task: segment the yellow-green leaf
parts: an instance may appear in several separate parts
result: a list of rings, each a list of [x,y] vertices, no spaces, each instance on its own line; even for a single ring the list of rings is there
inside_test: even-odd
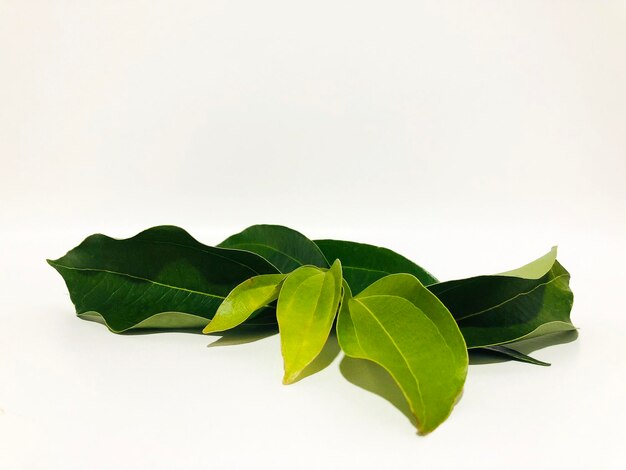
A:
[[[373,361],[387,370],[400,387],[416,419],[419,432],[426,435],[441,424],[449,415],[462,390],[467,373],[468,359],[462,336],[449,312],[432,294],[418,282],[405,280],[405,286],[412,284],[417,293],[395,289],[398,285],[383,278],[373,287],[350,300],[350,293],[346,289],[337,325],[338,340],[345,353],[349,356]],[[384,294],[386,287],[391,295]]]
[[[277,299],[279,294],[282,283],[287,275],[281,274],[268,274],[253,277],[240,284],[232,290],[220,305],[214,317],[208,325],[204,328],[203,333],[209,333],[228,330],[238,326],[260,309]]]
[[[289,275],[284,282],[279,296],[277,308],[277,316],[281,340],[281,347],[284,363],[284,377],[282,381],[286,384],[293,383],[307,366],[318,356],[327,340],[337,312],[341,296],[342,277],[341,264],[338,259],[327,271],[309,266],[299,268]]]

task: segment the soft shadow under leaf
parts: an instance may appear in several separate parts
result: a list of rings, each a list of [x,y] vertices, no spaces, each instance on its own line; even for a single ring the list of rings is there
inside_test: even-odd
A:
[[[330,334],[322,350],[319,354],[300,374],[294,383],[299,381],[318,372],[319,372],[327,367],[333,362],[340,352],[340,348],[335,334]]]
[[[206,346],[210,348],[214,347],[238,345],[250,343],[258,341],[274,335],[278,333],[277,327],[260,327],[242,328],[240,327],[235,330],[230,330],[224,334],[222,334],[220,338]]]
[[[400,389],[389,373],[382,367],[372,361],[344,356],[340,364],[340,370],[343,376],[351,383],[363,389],[380,396],[386,400],[406,416],[413,426],[417,426],[415,418],[411,412],[409,405]]]

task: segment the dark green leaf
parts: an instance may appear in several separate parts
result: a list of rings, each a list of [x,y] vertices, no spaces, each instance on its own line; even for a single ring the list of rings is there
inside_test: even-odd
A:
[[[316,244],[300,233],[287,227],[276,225],[254,225],[237,234],[230,237],[218,245],[220,247],[237,249],[250,251],[263,257],[270,262],[282,273],[289,273],[302,265],[311,265],[326,268],[330,265]]]
[[[354,293],[359,293],[369,285],[386,275],[398,273],[408,273],[419,279],[422,284],[427,285],[438,282],[436,278],[419,266],[403,256],[386,248],[365,244],[339,240],[316,240],[315,242],[328,260],[340,259],[342,263],[344,276]]]
[[[90,318],[101,316],[111,331],[119,333],[134,328],[159,328],[163,329],[196,328],[200,329],[206,325],[224,299],[233,288],[253,275],[277,273],[277,269],[260,256],[250,252],[211,247],[201,244],[182,229],[171,226],[162,226],[149,229],[129,239],[117,240],[101,234],[93,235],[58,260],[48,261],[64,278],[78,315]]]
[[[498,354],[503,355],[518,361],[532,364],[537,365],[546,366],[550,366],[550,363],[545,362],[538,360],[520,352],[510,348],[502,346],[488,346],[480,350],[487,350]]]
[[[428,287],[448,308],[459,325],[469,348],[497,345],[550,333],[575,329],[570,319],[570,313],[573,301],[573,294],[569,287],[569,274],[556,260],[556,247],[550,253],[519,269],[498,275],[474,277],[435,284]]]

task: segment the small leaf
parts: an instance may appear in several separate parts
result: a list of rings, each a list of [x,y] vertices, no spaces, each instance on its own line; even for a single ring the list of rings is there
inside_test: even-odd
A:
[[[309,265],[327,268],[328,262],[316,244],[300,233],[287,227],[276,225],[254,225],[230,237],[218,245],[220,247],[237,249],[250,251],[263,257],[273,264],[282,273],[289,273],[302,265]]]
[[[340,345],[348,356],[370,360],[378,364],[388,371],[401,389],[416,419],[420,433],[427,434],[441,424],[449,415],[462,390],[468,367],[468,358],[463,338],[452,317],[437,299],[415,279],[415,283],[404,278],[407,287],[411,282],[419,292],[415,294],[409,293],[410,300],[394,294],[402,294],[394,287],[398,284],[392,279],[383,278],[378,284],[351,299],[349,290],[344,290],[344,298],[337,325],[337,334]],[[387,287],[392,295],[383,294]]]
[[[211,322],[204,328],[203,333],[209,333],[228,330],[233,328],[239,325],[245,321],[257,311],[277,299],[279,294],[282,283],[286,276],[285,274],[269,274],[252,277],[240,284],[231,291],[221,304]]]
[[[99,234],[90,236],[78,246],[56,261],[47,261],[64,277],[78,316],[95,319],[101,318],[111,331],[118,333],[137,328],[179,329],[184,328],[200,329],[206,325],[229,292],[240,283],[254,275],[276,273],[277,269],[258,255],[245,251],[211,247],[201,244],[181,228],[170,226],[160,226],[146,230],[131,238],[118,240]]]
[[[342,276],[341,271],[341,263],[337,259],[328,271],[324,271],[315,267],[306,266],[299,268],[289,275],[284,282],[278,300],[277,313],[281,342],[281,347],[284,363],[284,384],[295,382],[302,372],[321,352],[327,340],[336,315],[341,297]]]
[[[521,362],[524,362],[536,365],[546,366],[550,366],[552,364],[545,362],[541,361],[531,357],[518,351],[507,347],[501,346],[488,346],[480,349],[488,350],[495,353],[500,354]]]
[[[341,259],[344,277],[350,286],[353,293],[357,294],[369,285],[387,275],[397,273],[406,273],[411,274],[420,280],[425,285],[436,283],[437,279],[425,270],[405,257],[386,248],[365,244],[339,240],[315,240],[327,259]]]
[[[464,336],[468,347],[472,348],[497,345],[559,331],[576,329],[569,318],[574,298],[569,286],[570,275],[556,260],[556,247],[547,254],[517,270],[497,275],[476,277],[433,284],[428,287],[448,308],[456,320]]]

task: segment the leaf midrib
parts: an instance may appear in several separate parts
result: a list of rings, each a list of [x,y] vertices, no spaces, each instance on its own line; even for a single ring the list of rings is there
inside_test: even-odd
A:
[[[86,271],[99,272],[126,277],[151,283],[152,284],[167,288],[205,296],[225,300],[224,296],[217,295],[186,288],[163,283],[139,276],[100,268],[81,268],[66,266],[53,261],[48,262],[53,266],[76,271]]]
[[[324,282],[323,278],[322,284],[316,298],[314,310],[313,308],[312,313],[307,320],[306,324],[301,331],[305,332],[309,332],[317,315],[315,314],[319,311],[319,306],[322,295],[322,290]],[[306,339],[299,343],[296,352],[293,356],[292,363],[297,364],[300,357],[302,353]],[[326,276],[327,273],[322,273],[314,274],[314,275],[302,282],[301,286],[297,289],[294,294],[297,294],[299,288],[301,288],[305,281],[309,281],[318,276]],[[308,337],[304,333],[304,338]],[[290,302],[290,308],[292,303]]]
[[[415,383],[418,390],[418,395],[424,414],[426,414],[426,409],[425,405],[423,401],[422,394],[418,378],[415,376],[413,371],[409,364],[407,359],[391,335],[384,326],[378,319],[374,313],[362,302],[358,299],[354,298],[370,315],[380,327],[385,334],[389,339],[398,352],[402,358],[409,372]],[[360,345],[360,341],[358,338],[358,330],[355,326],[355,335],[357,336],[357,340]],[[425,415],[424,417],[421,424],[425,427]],[[410,404],[410,398],[409,401]]]
[[[478,312],[466,315],[462,317],[456,318],[457,322],[480,315],[492,310],[496,309],[511,302],[520,297],[525,296],[530,294],[534,291],[543,286],[547,286],[562,277],[568,276],[568,274],[562,274],[553,278],[548,281],[541,283],[537,285],[528,291],[522,292],[496,305],[489,307]]]

